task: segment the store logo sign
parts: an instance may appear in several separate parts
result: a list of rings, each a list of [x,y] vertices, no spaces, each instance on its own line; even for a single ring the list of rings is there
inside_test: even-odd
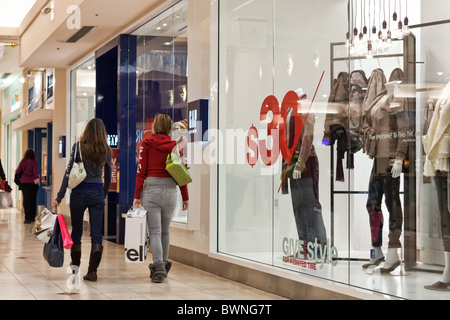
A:
[[[70,15],[69,16],[66,21],[67,28],[70,30],[75,29],[81,29],[81,11],[79,6],[75,5],[71,5],[67,8],[66,13]]]

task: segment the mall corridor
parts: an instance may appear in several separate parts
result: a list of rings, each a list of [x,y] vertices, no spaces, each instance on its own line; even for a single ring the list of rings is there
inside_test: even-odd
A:
[[[169,275],[163,283],[157,284],[151,282],[146,264],[127,264],[124,260],[123,246],[104,240],[104,254],[99,270],[99,278],[97,282],[87,282],[81,279],[78,289],[75,281],[70,283],[71,275],[67,271],[70,261],[70,255],[69,250],[65,250],[65,257],[64,268],[51,268],[44,259],[42,254],[43,244],[29,233],[31,225],[23,223],[23,215],[17,209],[0,209],[0,281],[1,285],[0,300],[284,300],[284,298],[211,274],[189,266],[174,262]],[[81,277],[85,274],[88,262],[89,238],[84,238],[83,253],[81,268]],[[151,261],[150,254],[146,261]],[[87,231],[85,236],[90,236]]]

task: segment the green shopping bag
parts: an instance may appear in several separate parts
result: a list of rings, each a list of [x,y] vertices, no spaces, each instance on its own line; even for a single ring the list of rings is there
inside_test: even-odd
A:
[[[192,179],[185,165],[180,156],[179,157],[176,153],[172,153],[168,155],[166,162],[166,169],[176,182],[181,187],[188,184],[188,183],[192,182]]]

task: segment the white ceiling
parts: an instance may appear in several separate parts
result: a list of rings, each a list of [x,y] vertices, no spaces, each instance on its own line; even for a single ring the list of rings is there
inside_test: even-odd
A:
[[[36,2],[36,0],[0,0],[0,27],[18,28],[22,22],[25,17]]]
[[[124,32],[124,28],[138,21],[142,16],[168,0],[83,0],[79,6],[80,10],[81,26],[94,26],[94,28],[76,43],[65,43],[69,38],[75,34],[78,30],[68,28],[66,19],[50,34],[48,34],[46,40],[36,48],[32,55],[20,60],[23,67],[41,67],[64,68],[69,66],[94,50],[120,32]],[[50,19],[50,15],[46,15],[44,19]],[[39,15],[38,19],[43,19],[43,15]]]
[[[81,26],[95,26],[90,32],[76,43],[65,43],[69,38],[79,30],[67,28],[66,20],[69,14],[59,19],[61,23],[55,29],[54,25],[50,32],[43,37],[42,43],[34,48],[32,53],[24,59],[19,57],[21,47],[5,47],[4,57],[0,61],[0,77],[6,73],[13,73],[6,81],[0,82],[0,91],[6,87],[20,76],[24,68],[66,68],[90,53],[109,40],[119,32],[123,32],[126,27],[140,20],[146,14],[169,0],[78,0],[73,3],[79,3]],[[45,19],[50,19],[50,14],[44,15],[40,11],[50,5],[50,0],[0,0],[0,43],[9,43],[13,41],[18,43],[22,40],[21,36],[32,30],[34,21],[40,25],[44,22],[41,33],[45,31]],[[66,1],[56,0],[62,3],[71,3]],[[2,16],[7,16],[14,19],[7,19]],[[24,16],[25,11],[29,13]]]
[[[19,28],[24,19],[30,11],[33,6],[36,2],[36,0],[0,0],[0,43],[6,43],[19,42]],[[19,65],[19,47],[15,47],[5,46],[4,51],[3,58],[0,59],[0,78],[5,76],[5,79],[0,79],[0,90],[4,89],[13,83],[22,74],[22,69]]]

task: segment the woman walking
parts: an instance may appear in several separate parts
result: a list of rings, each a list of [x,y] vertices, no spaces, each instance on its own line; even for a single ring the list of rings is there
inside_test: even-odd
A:
[[[36,217],[37,209],[37,195],[39,187],[39,181],[38,166],[35,152],[31,149],[27,149],[24,156],[15,172],[16,173],[22,173],[20,180],[21,187],[20,188],[22,192],[23,198],[23,205],[25,216],[24,223],[28,224],[33,223]]]
[[[164,281],[172,264],[168,260],[170,241],[170,224],[177,205],[177,184],[175,181],[165,169],[167,156],[170,154],[176,145],[176,141],[172,140],[169,135],[172,130],[173,122],[168,114],[157,114],[153,124],[153,132],[152,136],[144,140],[139,152],[139,162],[136,179],[136,184],[133,207],[138,207],[143,206],[147,212],[147,216],[150,236],[150,244],[153,260],[153,264],[149,265],[151,281],[157,283]],[[183,200],[183,210],[187,210],[189,202],[188,191],[187,186],[180,187]]]
[[[101,260],[103,248],[102,243],[102,234],[105,199],[108,193],[111,181],[111,150],[107,143],[107,134],[102,120],[96,118],[89,121],[83,133],[78,142],[73,145],[71,155],[61,187],[54,202],[54,205],[59,205],[65,195],[68,184],[69,177],[74,161],[79,162],[82,160],[87,174],[85,180],[72,190],[70,198],[70,209],[72,229],[71,237],[74,243],[71,249],[71,265],[79,267],[81,260],[81,242],[83,230],[83,218],[85,210],[89,210],[90,233],[91,239],[91,249],[88,270],[87,274],[82,279],[92,281],[97,281],[97,270]],[[104,175],[104,182],[102,182],[102,175]]]

